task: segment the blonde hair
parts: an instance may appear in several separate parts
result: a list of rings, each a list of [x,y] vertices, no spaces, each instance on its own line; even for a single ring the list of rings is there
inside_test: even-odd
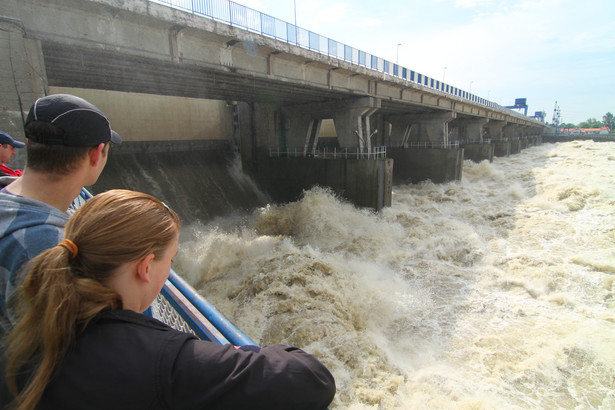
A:
[[[29,271],[23,286],[19,309],[21,319],[8,337],[7,356],[7,377],[18,409],[33,409],[40,400],[56,366],[78,334],[83,331],[90,321],[104,309],[122,309],[122,300],[116,292],[102,284],[121,264],[138,260],[152,253],[157,260],[179,233],[180,223],[177,214],[159,200],[147,194],[126,190],[112,190],[95,196],[77,210],[66,225],[65,237],[76,244],[79,252],[72,258],[70,250],[62,246],[56,246],[39,255],[30,262]],[[21,370],[34,369],[25,387],[19,392],[16,377]]]

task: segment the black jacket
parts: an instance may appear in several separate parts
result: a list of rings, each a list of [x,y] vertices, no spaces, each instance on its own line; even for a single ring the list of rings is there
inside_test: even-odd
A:
[[[75,345],[57,368],[56,374],[46,389],[38,408],[43,409],[239,409],[324,409],[334,399],[335,383],[331,374],[317,359],[297,348],[277,345],[260,348],[253,346],[238,349],[233,346],[199,340],[191,335],[174,330],[154,319],[128,310],[104,312],[79,336]],[[6,397],[1,397],[0,405],[7,405]],[[1,374],[1,384],[5,384],[5,375]],[[0,393],[7,391],[0,387]]]

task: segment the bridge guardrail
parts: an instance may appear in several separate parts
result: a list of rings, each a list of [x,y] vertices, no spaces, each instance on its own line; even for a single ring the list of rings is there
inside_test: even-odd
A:
[[[301,157],[305,158],[328,159],[381,159],[386,158],[386,146],[377,146],[370,149],[362,150],[358,148],[352,148],[336,149],[338,148],[328,149],[324,148],[320,149],[305,150],[304,147],[286,148],[274,147],[270,148],[270,157],[293,157],[297,158]]]
[[[150,0],[148,1],[165,5],[241,28],[253,32],[345,61],[382,73],[446,93],[453,96],[479,104],[511,113],[521,115],[514,111],[483,98],[415,71],[390,62],[384,59],[326,37],[229,0]]]
[[[458,141],[453,141],[436,143],[428,141],[410,141],[399,148],[410,148],[408,149],[417,148],[427,148],[448,149],[452,149],[459,148],[460,142]]]

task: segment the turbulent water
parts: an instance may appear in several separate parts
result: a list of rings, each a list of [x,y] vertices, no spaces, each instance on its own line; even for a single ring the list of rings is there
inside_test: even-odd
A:
[[[322,189],[310,190],[301,201],[281,206],[269,206],[241,219],[221,219],[210,225],[186,227],[176,269],[185,276],[236,325],[261,345],[280,343],[298,346],[318,357],[335,374],[338,390],[332,409],[388,409],[615,408],[615,143],[594,143],[590,141],[540,145],[508,158],[497,158],[491,163],[464,163],[462,182],[435,185],[430,183],[394,187],[393,205],[377,214],[355,208]]]

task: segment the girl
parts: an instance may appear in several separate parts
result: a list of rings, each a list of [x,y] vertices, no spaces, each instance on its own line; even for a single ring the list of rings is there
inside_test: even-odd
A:
[[[261,348],[254,346],[237,347],[200,340],[191,335],[177,331],[141,313],[153,302],[168,277],[172,260],[177,252],[180,224],[177,215],[159,200],[146,194],[124,190],[113,190],[97,195],[77,210],[66,225],[65,238],[60,244],[33,259],[20,297],[22,317],[9,336],[6,348],[2,355],[6,372],[0,385],[0,406],[11,404],[19,409],[96,409],[243,409],[323,409],[330,403],[335,393],[335,382],[329,371],[314,357],[296,348],[278,345]]]

